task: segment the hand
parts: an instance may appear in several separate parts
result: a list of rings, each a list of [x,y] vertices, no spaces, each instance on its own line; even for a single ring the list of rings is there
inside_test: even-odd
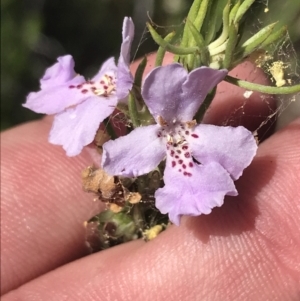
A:
[[[152,241],[146,243],[140,240],[129,243],[86,257],[87,252],[84,242],[84,230],[83,223],[99,210],[99,204],[92,201],[93,196],[82,191],[80,181],[80,172],[94,160],[87,148],[79,157],[67,158],[61,148],[48,143],[47,139],[51,124],[51,117],[42,120],[28,123],[2,133],[1,142],[2,165],[1,174],[2,186],[1,199],[2,230],[1,241],[2,250],[1,289],[3,301],[18,300],[73,300],[231,300],[297,300],[299,296],[300,270],[300,206],[300,180],[300,120],[296,121],[261,144],[256,157],[250,167],[246,169],[241,179],[236,182],[239,197],[227,197],[222,208],[215,208],[209,216],[183,217],[180,227],[172,226]],[[212,108],[204,121],[221,123],[227,119],[225,108],[239,107],[245,100],[242,90],[222,82]],[[246,112],[255,116],[270,109],[254,92],[247,102]],[[254,73],[251,65],[247,64],[236,69],[240,76],[263,83],[265,79],[258,73]],[[235,119],[253,129],[257,128],[261,121],[234,115]]]

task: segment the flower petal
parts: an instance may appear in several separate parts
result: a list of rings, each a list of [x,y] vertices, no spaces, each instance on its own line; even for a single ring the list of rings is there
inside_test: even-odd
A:
[[[112,58],[107,59],[101,66],[99,70],[96,75],[92,78],[93,81],[97,81],[101,79],[105,74],[108,75],[115,77],[116,75],[117,70],[117,66],[116,66],[114,57],[110,57]]]
[[[234,180],[238,179],[242,174],[243,170],[250,164],[257,151],[257,145],[252,133],[242,126],[236,127],[225,127],[201,124],[194,128],[192,135],[187,136],[187,140],[190,146],[192,154],[199,162],[205,165],[211,162],[217,162],[225,168],[231,175]]]
[[[178,110],[179,106],[181,109],[181,102],[182,86],[185,81],[187,77],[187,72],[179,63],[175,63],[162,67],[158,67],[152,70],[147,76],[144,81],[142,91],[142,95],[151,113],[156,120],[157,121],[158,116],[162,116],[164,120],[168,122],[172,122],[174,118],[179,117],[180,110]]]
[[[33,92],[28,95],[26,102],[23,106],[30,109],[36,113],[53,114],[63,111],[67,107],[77,104],[86,99],[77,89],[70,89],[69,87],[80,85],[85,82],[84,77],[77,75],[74,70],[74,61],[71,55],[68,55],[57,58],[57,63],[47,69],[43,77],[40,81],[41,89],[39,92]]]
[[[193,120],[192,119],[209,92],[220,82],[224,79],[228,72],[226,69],[218,70],[206,67],[201,67],[196,69],[189,73],[187,79],[184,83],[182,87],[181,101],[178,109],[177,114],[181,116],[181,121]]]
[[[164,214],[168,213],[170,219],[174,224],[179,225],[181,215],[196,216],[203,214],[209,214],[212,208],[217,206],[219,207],[223,204],[225,195],[238,195],[234,184],[229,174],[225,171],[223,167],[217,163],[213,162],[205,165],[194,165],[190,176],[185,176],[174,167],[171,166],[171,159],[167,158],[167,164],[164,175],[165,186],[157,190],[155,194],[156,202],[156,207]]]
[[[130,50],[132,41],[134,37],[134,24],[131,18],[129,17],[125,17],[123,22],[122,35],[122,39],[123,41],[121,47],[121,53],[120,55],[126,65],[129,65],[130,63]]]
[[[89,96],[81,93],[75,86],[80,85],[85,82],[84,77],[80,76],[76,76],[76,77],[63,85],[54,86],[48,87],[43,89],[38,92],[32,92],[27,96],[26,103],[22,106],[28,108],[37,113],[47,114],[49,115],[59,113],[63,111],[67,108],[71,106],[75,105],[83,101],[89,97]],[[69,88],[74,87],[76,88]]]
[[[71,80],[77,75],[74,70],[74,68],[75,64],[72,56],[70,55],[66,55],[57,58],[57,63],[50,67],[46,70],[44,75],[40,81],[41,87],[41,89],[44,89],[50,87],[62,85],[69,82]]]
[[[129,68],[130,60],[130,54],[131,46],[134,35],[134,24],[131,18],[125,17],[123,24],[122,36],[123,40],[121,46],[121,50],[119,59],[118,63],[117,80],[117,95],[120,100],[124,99],[128,94],[132,87],[133,81],[133,77],[131,73]]]
[[[119,100],[122,100],[128,96],[129,92],[132,88],[133,82],[133,77],[128,66],[124,64],[119,62],[118,66],[117,77],[116,90],[116,94]]]
[[[157,166],[165,156],[165,146],[161,139],[156,135],[159,128],[157,125],[151,125],[149,126],[137,128],[127,135],[114,140],[110,140],[103,145],[102,166],[106,172],[112,175],[135,177],[149,172],[157,167]]]
[[[74,108],[70,108],[64,112],[56,115],[52,127],[49,138],[50,143],[58,145],[62,145],[68,156],[75,156],[79,154],[83,148],[85,146],[91,143],[94,139],[97,131],[101,122],[114,111],[117,101],[116,96],[108,99],[103,97],[92,97]]]

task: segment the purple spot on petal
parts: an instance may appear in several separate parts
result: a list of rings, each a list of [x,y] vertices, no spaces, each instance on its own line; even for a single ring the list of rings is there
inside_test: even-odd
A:
[[[77,85],[77,89],[81,89],[83,85],[82,84],[78,84],[80,85]]]
[[[81,89],[81,93],[85,94],[86,93],[89,91],[87,89],[83,89],[82,91]]]
[[[186,165],[184,164],[182,165],[183,169],[186,169]]]
[[[72,89],[76,87],[74,85],[70,85],[69,88]]]
[[[176,151],[178,152],[176,153],[181,154],[181,151],[179,150]]]
[[[192,134],[191,136],[195,138],[199,138],[200,137],[196,134]]]
[[[184,161],[180,159],[178,162],[180,163],[178,164],[182,164],[183,162]]]
[[[177,155],[174,157],[177,159],[180,157]]]
[[[189,167],[193,167],[193,163],[191,161],[189,164]]]
[[[172,161],[172,167],[175,167],[176,163],[175,161]]]
[[[189,148],[187,147],[189,146],[186,145],[182,146],[182,148],[183,150],[187,150]]]
[[[190,154],[191,153],[187,152],[183,155],[187,158],[190,158]]]
[[[185,134],[188,135],[189,135],[189,131],[185,131]]]

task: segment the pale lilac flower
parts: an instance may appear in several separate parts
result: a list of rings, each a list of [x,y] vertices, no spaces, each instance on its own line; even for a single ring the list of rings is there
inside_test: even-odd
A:
[[[135,177],[150,172],[166,157],[166,167],[164,173],[164,187],[157,190],[155,194],[157,208],[163,213],[168,213],[171,221],[178,225],[182,215],[196,216],[202,214],[209,214],[214,206],[222,206],[225,195],[238,195],[233,181],[239,178],[244,170],[251,162],[256,152],[257,146],[252,134],[243,127],[224,127],[201,124],[197,125],[192,119],[209,91],[221,81],[227,74],[227,70],[216,70],[205,67],[198,68],[189,73],[179,64],[172,64],[167,66],[155,68],[145,79],[142,91],[142,95],[157,124],[137,128],[128,135],[106,143],[103,147],[102,165],[105,171],[112,175]]]
[[[68,156],[74,156],[79,154],[84,146],[90,144],[93,140],[101,122],[113,112],[118,102],[125,99],[132,87],[133,79],[129,69],[130,59],[130,49],[134,34],[134,25],[131,18],[126,17],[123,22],[122,41],[120,56],[117,67],[113,58],[108,59],[101,67],[99,71],[91,80],[87,80],[82,76],[76,74],[74,70],[74,59],[69,55],[57,58],[58,62],[51,67],[47,69],[43,77],[40,81],[41,87],[41,91],[30,93],[24,106],[38,113],[49,114],[56,114],[50,134],[49,141],[53,144],[62,145]]]

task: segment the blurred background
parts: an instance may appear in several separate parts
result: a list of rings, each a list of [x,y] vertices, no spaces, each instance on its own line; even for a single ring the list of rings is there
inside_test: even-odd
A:
[[[122,23],[124,16],[132,16],[136,29],[135,38],[132,49],[132,58],[137,58],[148,52],[154,51],[157,47],[150,37],[146,30],[145,25],[149,15],[154,22],[166,28],[161,30],[168,32],[168,26],[180,24],[186,15],[193,0],[78,0],[74,1],[52,0],[1,0],[1,130],[5,129],[26,121],[42,117],[21,106],[28,93],[39,89],[39,80],[46,68],[53,64],[58,56],[66,54],[72,54],[76,63],[76,72],[91,78],[95,73],[103,61],[111,56],[118,57],[120,48]],[[262,24],[267,24],[278,20],[281,25],[285,24],[289,26],[290,36],[298,57],[300,52],[300,0],[261,0],[256,3],[269,8],[267,13],[261,9],[257,10],[250,21]]]

